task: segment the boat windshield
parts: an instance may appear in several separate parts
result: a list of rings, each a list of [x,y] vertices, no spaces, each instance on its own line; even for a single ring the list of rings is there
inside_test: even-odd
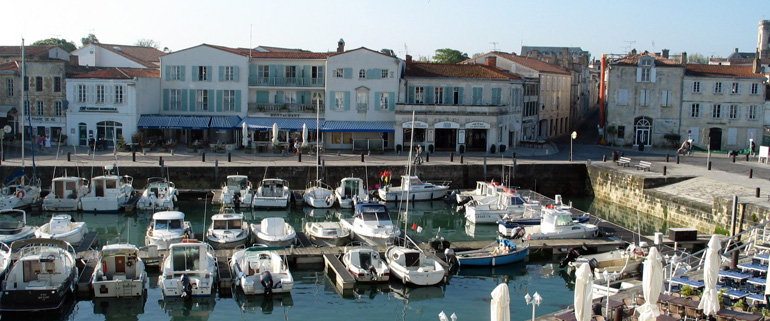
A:
[[[410,179],[410,185],[420,185],[424,183],[418,178],[414,177]]]
[[[244,189],[248,186],[248,182],[246,177],[231,177],[227,179],[227,186],[232,187],[243,189]]]
[[[22,229],[24,225],[22,222],[18,221],[0,221],[0,235],[9,235],[16,234]]]
[[[510,204],[513,205],[522,205],[526,203],[526,201],[518,195],[515,195],[510,197]]]
[[[556,226],[569,226],[574,224],[574,223],[570,215],[558,215],[556,219]]]
[[[364,221],[390,221],[389,215],[387,211],[384,207],[365,207],[363,210],[362,217]]]
[[[182,227],[182,220],[156,220],[154,229],[157,230],[162,230],[181,229]]]
[[[241,220],[233,219],[231,220],[215,220],[213,224],[214,224],[214,229],[241,229],[242,224]]]
[[[195,271],[200,269],[200,247],[173,247],[171,255],[172,255],[173,271]]]

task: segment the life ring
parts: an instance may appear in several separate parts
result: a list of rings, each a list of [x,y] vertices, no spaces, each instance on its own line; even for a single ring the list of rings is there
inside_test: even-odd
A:
[[[133,266],[133,262],[132,261],[128,261],[127,260],[126,265],[129,267]]]
[[[25,192],[22,190],[20,190],[15,193],[15,194],[17,198],[23,198],[25,196]]]

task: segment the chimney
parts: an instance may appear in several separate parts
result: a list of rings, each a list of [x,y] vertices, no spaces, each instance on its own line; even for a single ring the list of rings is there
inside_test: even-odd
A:
[[[681,55],[681,64],[686,66],[687,64],[687,54],[686,52],[682,52]]]
[[[662,57],[666,59],[670,58],[669,57],[669,49],[662,49]]]
[[[75,55],[70,55],[69,60],[69,64],[73,66],[78,66],[79,64],[79,56]]]
[[[632,55],[636,55],[637,53],[636,49],[634,49],[636,48],[632,49],[631,54]]]
[[[735,48],[734,51],[736,53],[738,53],[739,49],[740,48]]]
[[[762,73],[760,60],[758,57],[753,60],[753,72],[757,74],[761,74]]]
[[[412,63],[412,56],[410,55],[406,55],[406,64],[408,65]]]
[[[487,56],[486,58],[485,56],[486,65],[492,67],[496,67],[496,56]]]
[[[341,37],[340,40],[338,42],[337,53],[341,53],[345,51],[344,49],[345,45],[345,43],[343,39]]]

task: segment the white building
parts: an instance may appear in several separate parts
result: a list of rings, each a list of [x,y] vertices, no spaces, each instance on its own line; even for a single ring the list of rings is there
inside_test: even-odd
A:
[[[68,78],[66,89],[69,104],[66,114],[68,133],[67,145],[87,146],[89,137],[106,140],[109,146],[117,142],[123,137],[124,143],[130,143],[132,137],[137,130],[137,125],[140,115],[144,114],[157,113],[159,97],[159,80],[160,74],[157,69],[117,68],[103,68]]]
[[[151,47],[95,43],[91,43],[83,47],[72,52],[71,55],[78,57],[78,62],[79,66],[99,67],[147,68],[160,68],[160,57],[166,53]]]

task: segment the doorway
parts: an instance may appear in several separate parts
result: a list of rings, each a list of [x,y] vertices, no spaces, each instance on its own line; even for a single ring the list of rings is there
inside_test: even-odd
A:
[[[445,150],[454,151],[456,147],[457,137],[457,129],[436,129],[435,136],[435,144],[436,150]]]
[[[469,151],[486,151],[487,141],[487,129],[466,129],[466,149]]]
[[[88,136],[87,127],[86,123],[79,123],[78,127],[79,129],[78,138],[78,142],[79,146],[87,146],[88,144]]]
[[[642,145],[649,146],[651,145],[651,141],[650,137],[652,125],[652,119],[645,117],[641,117],[636,119],[635,123],[634,144],[635,146]]]
[[[720,128],[710,128],[709,131],[709,144],[710,150],[721,150],[722,133],[722,129]]]

